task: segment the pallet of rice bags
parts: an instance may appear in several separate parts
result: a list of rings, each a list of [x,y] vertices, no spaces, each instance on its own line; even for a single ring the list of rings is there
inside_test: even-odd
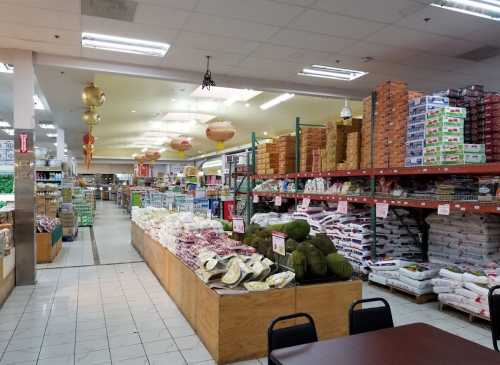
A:
[[[389,278],[387,276],[381,275],[377,273],[371,272],[368,276],[369,281],[372,282],[382,285],[386,286]]]
[[[387,284],[388,282],[388,285],[396,289],[398,289],[412,295],[416,296],[417,298],[425,294],[430,294],[432,293],[432,289],[431,287],[423,288],[418,288],[403,282],[400,280],[392,279],[388,279]]]
[[[439,274],[439,268],[433,266],[429,264],[421,263],[420,264],[414,263],[416,264],[405,265],[399,269],[400,275],[407,277],[416,281],[429,280],[435,277]]]

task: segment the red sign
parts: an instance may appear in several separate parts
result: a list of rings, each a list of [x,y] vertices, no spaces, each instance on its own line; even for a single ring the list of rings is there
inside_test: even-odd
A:
[[[19,152],[23,154],[29,153],[27,152],[29,151],[28,144],[28,134],[26,133],[20,133],[19,136]]]

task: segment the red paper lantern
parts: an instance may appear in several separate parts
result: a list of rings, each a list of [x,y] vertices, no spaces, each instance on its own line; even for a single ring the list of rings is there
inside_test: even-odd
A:
[[[83,137],[83,144],[86,145],[93,145],[95,141],[95,137],[91,134],[90,133],[86,133]]]

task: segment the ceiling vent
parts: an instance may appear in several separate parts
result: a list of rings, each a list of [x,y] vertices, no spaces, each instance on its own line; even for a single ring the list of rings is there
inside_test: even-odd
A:
[[[83,15],[106,18],[111,19],[130,22],[133,22],[138,2],[130,0],[81,0],[81,10]]]
[[[483,46],[457,56],[457,58],[466,60],[479,62],[490,58],[495,57],[500,55],[500,47],[488,46]]]

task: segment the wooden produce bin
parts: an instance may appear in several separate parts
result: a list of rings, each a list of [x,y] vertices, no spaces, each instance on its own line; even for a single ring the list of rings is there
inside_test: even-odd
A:
[[[131,234],[132,244],[136,249],[140,256],[144,258],[144,253],[143,255],[144,247],[144,239],[146,235],[145,234],[144,230],[137,225],[133,222],[131,222]]]
[[[321,340],[348,335],[348,309],[352,302],[362,297],[362,285],[360,280],[336,282],[269,290],[264,292],[250,292],[233,295],[221,295],[204,284],[189,267],[158,242],[148,236],[132,222],[132,237],[136,249],[142,243],[144,259],[189,322],[217,363],[222,364],[264,357],[267,353],[267,329],[271,321],[276,317],[297,312],[305,312],[311,314],[315,320],[318,333]],[[142,231],[143,237],[138,237]]]
[[[56,243],[52,244],[52,233],[36,233],[36,251],[37,263],[51,263],[54,259],[60,252],[62,248],[62,237],[60,237]]]

